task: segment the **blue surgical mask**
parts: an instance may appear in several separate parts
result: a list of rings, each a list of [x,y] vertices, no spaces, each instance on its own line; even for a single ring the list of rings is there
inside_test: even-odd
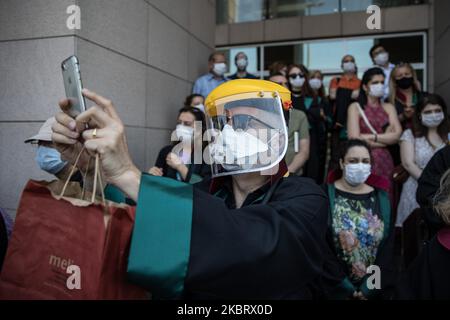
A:
[[[39,167],[43,170],[51,174],[56,174],[62,170],[67,164],[67,161],[62,161],[60,154],[56,149],[43,146],[38,146],[37,153],[35,159]]]

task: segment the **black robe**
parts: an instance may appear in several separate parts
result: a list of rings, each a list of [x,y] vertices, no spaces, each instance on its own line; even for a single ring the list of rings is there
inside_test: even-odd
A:
[[[310,147],[309,158],[305,165],[304,172],[304,176],[313,179],[318,184],[322,184],[324,180],[325,165],[326,159],[327,137],[327,122],[321,117],[321,112],[327,110],[327,101],[318,97],[306,97],[312,100],[311,104],[308,109],[305,104],[305,98],[302,96],[298,96],[292,95],[292,100],[293,108],[303,111],[307,116],[308,122],[310,126],[309,130],[310,138]]]
[[[325,236],[327,227],[328,203],[326,195],[311,180],[292,176],[281,180],[276,186],[270,199],[264,199],[270,188],[269,184],[249,195],[241,208],[235,210],[233,194],[228,183],[220,190],[223,198],[209,194],[209,181],[203,181],[194,187],[194,206],[189,267],[185,281],[185,298],[204,299],[212,298],[257,299],[311,299],[318,296],[317,283],[320,279],[324,262],[324,253],[327,249]]]
[[[173,145],[169,145],[162,148],[159,153],[156,161],[155,166],[159,168],[162,168],[163,172],[163,176],[168,178],[177,179],[177,171],[166,164],[166,159],[167,155],[171,152],[174,147]],[[185,182],[189,182],[193,174],[197,175],[203,178],[210,175],[210,166],[205,163],[197,164],[194,163],[194,155],[192,154],[191,160],[191,164],[187,165],[188,169],[188,173],[186,177]]]
[[[408,300],[439,300],[443,299],[450,300],[450,250],[441,245],[436,236],[426,244],[421,252],[408,269],[397,286],[396,290],[395,299]]]
[[[440,180],[443,175],[450,167],[450,144],[436,153],[431,159],[423,171],[421,176],[418,181],[418,185],[416,197],[418,203],[422,209],[424,219],[427,224],[431,235],[433,235],[445,225],[442,220],[433,209],[432,205],[434,196],[436,193],[440,186]]]

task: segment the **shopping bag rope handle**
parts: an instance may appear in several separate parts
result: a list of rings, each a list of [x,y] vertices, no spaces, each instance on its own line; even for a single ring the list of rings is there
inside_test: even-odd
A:
[[[101,177],[99,162],[99,155],[100,154],[96,153],[95,158],[94,179],[94,183],[92,192],[91,203],[94,203],[97,190],[97,180],[100,187],[102,199],[103,204],[106,205],[105,197],[104,192],[104,186]],[[63,197],[67,188],[68,184],[76,170],[77,166],[82,154],[85,150],[84,145],[83,147],[77,156],[74,165],[73,165],[60,194],[59,197]],[[88,160],[87,168],[85,173],[83,177],[85,183],[91,158],[91,156]],[[82,198],[83,200],[85,189],[85,184],[83,182]]]

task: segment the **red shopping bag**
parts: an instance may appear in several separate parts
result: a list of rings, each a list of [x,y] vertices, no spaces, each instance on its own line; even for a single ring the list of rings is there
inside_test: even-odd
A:
[[[15,224],[0,278],[0,299],[140,299],[148,296],[144,290],[126,282],[126,267],[131,234],[134,221],[134,208],[125,204],[118,204],[107,201],[97,201],[94,197],[89,201],[79,199],[82,192],[80,184],[66,181],[65,188],[59,180],[49,183],[30,180],[23,191],[17,213]],[[65,190],[64,197],[59,196],[61,189]],[[96,168],[98,168],[98,158],[96,158]]]

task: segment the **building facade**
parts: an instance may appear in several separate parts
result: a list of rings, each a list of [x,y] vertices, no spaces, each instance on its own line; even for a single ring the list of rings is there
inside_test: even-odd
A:
[[[147,170],[153,165],[160,148],[169,142],[170,133],[176,125],[176,117],[197,76],[206,71],[208,56],[214,48],[215,1],[208,0],[0,0],[0,206],[15,215],[21,191],[28,179],[51,179],[52,177],[42,172],[34,162],[36,146],[25,144],[24,140],[36,133],[45,120],[58,112],[58,100],[65,96],[60,66],[61,62],[70,55],[76,54],[79,59],[84,86],[113,100],[126,126],[126,132],[132,158],[141,170]],[[69,30],[67,22],[71,15],[67,10],[72,4],[80,7],[81,29]]]

